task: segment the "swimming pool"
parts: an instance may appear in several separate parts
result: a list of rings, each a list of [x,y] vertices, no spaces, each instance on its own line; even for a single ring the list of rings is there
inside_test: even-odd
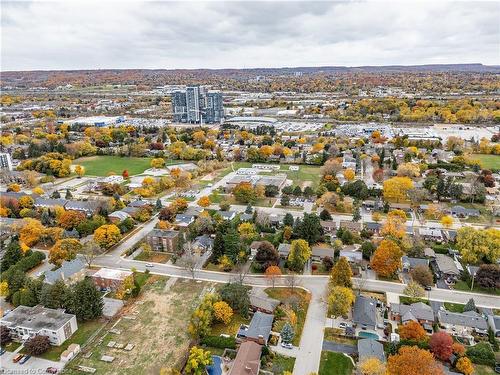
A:
[[[370,338],[375,340],[379,340],[379,335],[373,332],[364,331],[360,331],[358,334],[359,337],[362,338]]]
[[[206,367],[206,369],[209,375],[221,375],[222,373],[222,366],[221,368],[222,362],[222,358],[219,356],[212,355],[213,364],[209,366]]]

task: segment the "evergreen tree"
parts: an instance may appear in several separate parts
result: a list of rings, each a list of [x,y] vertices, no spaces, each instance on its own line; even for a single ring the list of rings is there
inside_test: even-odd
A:
[[[44,226],[48,226],[51,224],[51,220],[50,215],[48,211],[49,210],[44,209],[41,215],[41,219],[40,217],[41,222]]]
[[[163,207],[160,199],[158,198],[156,201],[155,207],[158,211],[162,209],[162,207]]]
[[[298,225],[296,230],[294,230],[295,235],[299,238],[306,240],[310,245],[316,243],[320,240],[323,235],[323,230],[321,226],[319,217],[313,213],[309,214],[305,213],[302,222]]]
[[[280,334],[283,343],[291,343],[294,337],[294,331],[290,323],[286,322],[284,325]]]
[[[357,204],[354,209],[353,216],[352,222],[357,222],[362,219],[361,218],[360,208]]]
[[[302,191],[300,187],[300,186],[297,185],[293,190],[293,194],[294,196],[298,196],[302,195]]]
[[[218,230],[217,231],[215,237],[213,246],[212,251],[211,260],[213,263],[217,263],[219,258],[223,256],[224,254],[224,236],[222,232]]]
[[[41,290],[40,297],[40,303],[44,306],[48,308],[56,309],[61,308],[65,308],[65,302],[67,297],[68,289],[65,284],[62,280],[58,280],[53,284],[44,284]]]
[[[290,204],[290,199],[288,195],[282,195],[280,201],[280,205],[283,206],[289,206]]]
[[[324,221],[327,221],[332,220],[332,217],[328,210],[324,209],[320,212],[320,219]]]
[[[72,286],[66,302],[67,307],[69,312],[75,314],[79,320],[91,320],[99,317],[102,315],[103,303],[102,296],[90,279],[85,279],[79,282],[78,282]]]
[[[0,264],[0,272],[4,272],[11,266],[17,263],[22,257],[22,253],[19,242],[17,238],[13,238],[8,246]]]
[[[288,213],[286,213],[283,220],[284,226],[288,226],[293,227],[294,223],[294,220],[292,214]]]
[[[246,208],[245,213],[248,214],[252,214],[253,212],[253,208],[251,204],[249,203]]]
[[[471,311],[476,311],[476,307],[475,302],[473,298],[471,298],[464,307],[464,312]]]
[[[61,198],[60,194],[58,190],[56,190],[52,193],[51,198],[56,199],[57,199]]]
[[[231,229],[223,236],[224,248],[224,254],[228,256],[235,264],[238,259],[238,255],[240,251],[240,237],[238,233],[235,229]]]
[[[72,194],[69,189],[66,190],[65,199],[69,199],[68,200],[73,198]]]
[[[436,192],[439,201],[442,198],[447,196],[447,192],[445,180],[443,178],[439,178],[437,185]]]

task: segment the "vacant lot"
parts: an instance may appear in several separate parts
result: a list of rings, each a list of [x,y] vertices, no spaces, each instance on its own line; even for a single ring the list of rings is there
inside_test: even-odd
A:
[[[145,285],[140,297],[125,308],[121,316],[109,325],[104,333],[98,337],[88,350],[91,354],[89,358],[81,355],[71,363],[69,373],[74,374],[80,373],[75,367],[79,365],[96,368],[99,374],[158,374],[161,368],[166,367],[180,368],[184,362],[190,340],[187,331],[187,327],[190,315],[199,302],[200,298],[204,293],[212,288],[211,284],[194,282],[190,280],[178,280],[169,288],[166,277],[152,276]],[[125,345],[130,343],[136,345],[130,352],[122,349],[110,348],[106,345],[111,341]],[[102,354],[115,357],[114,363],[108,363],[100,361]],[[120,334],[107,332],[112,325]]]
[[[106,176],[111,172],[112,172],[120,176],[124,170],[127,170],[130,176],[140,174],[151,167],[150,165],[152,158],[127,157],[113,156],[94,156],[90,157],[80,158],[73,161],[73,165],[82,165],[86,171],[86,175],[97,176]],[[165,164],[169,165],[181,163],[178,161],[171,161],[167,160]]]
[[[481,161],[483,168],[489,169],[493,169],[497,170],[500,169],[500,155],[475,154],[474,156],[473,154],[473,158],[478,159]]]

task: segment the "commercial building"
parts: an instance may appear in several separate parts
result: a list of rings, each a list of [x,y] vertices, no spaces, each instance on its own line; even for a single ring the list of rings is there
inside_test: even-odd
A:
[[[106,268],[102,268],[91,276],[96,286],[101,289],[114,290],[119,289],[125,278],[134,274],[130,271],[111,269]]]
[[[37,335],[48,336],[51,345],[61,346],[78,328],[76,316],[72,314],[65,313],[63,309],[50,309],[39,305],[33,307],[23,306],[19,306],[0,319],[0,325],[5,326],[9,329],[12,337],[16,341],[22,342]]]
[[[173,252],[176,248],[179,234],[179,231],[158,229],[153,229],[147,236],[147,242],[151,245],[152,250],[157,251]]]
[[[172,93],[172,108],[174,116],[174,122],[199,124],[208,123],[220,123],[224,116],[223,101],[222,93],[218,91],[209,90],[204,86],[189,86],[184,90],[179,90]]]

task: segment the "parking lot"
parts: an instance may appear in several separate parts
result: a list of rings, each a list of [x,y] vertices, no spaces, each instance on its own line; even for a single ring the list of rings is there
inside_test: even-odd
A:
[[[28,361],[23,364],[15,363],[11,360],[18,354],[16,353],[7,351],[0,357],[1,365],[4,374],[46,374],[47,368],[52,367],[56,368],[60,371],[64,366],[62,362],[56,362],[34,357],[31,357]]]

